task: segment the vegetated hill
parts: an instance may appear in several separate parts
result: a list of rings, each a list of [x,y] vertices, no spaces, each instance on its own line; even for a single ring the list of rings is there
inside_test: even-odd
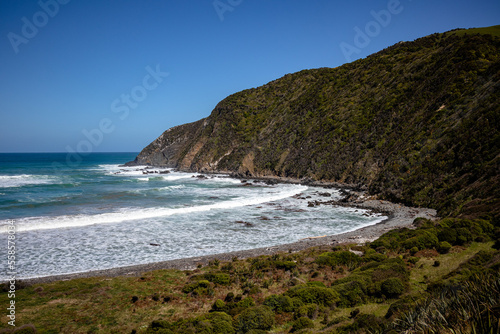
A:
[[[459,37],[456,32],[435,34],[410,42],[401,42],[366,58],[339,67],[308,70],[286,75],[263,86],[238,92],[221,101],[207,118],[169,129],[140,153],[134,163],[164,165],[187,171],[211,171],[234,172],[247,176],[276,176],[333,181],[367,186],[370,192],[391,200],[413,205],[435,207],[441,215],[477,216],[487,213],[498,217],[500,213],[499,187],[500,61],[500,38],[485,34],[465,34]]]
[[[497,26],[484,27],[480,28],[460,29],[453,31],[452,32],[457,35],[461,36],[465,34],[489,34],[495,36],[500,37],[500,25],[495,25]]]

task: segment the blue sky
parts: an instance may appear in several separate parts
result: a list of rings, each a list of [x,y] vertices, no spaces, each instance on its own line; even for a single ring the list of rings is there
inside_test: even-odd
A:
[[[275,1],[263,0],[152,0],[148,1],[46,0],[36,1],[0,0],[0,152],[60,152],[77,151],[108,152],[113,151],[138,152],[168,128],[208,116],[217,103],[228,95],[247,88],[257,87],[286,74],[309,68],[335,67],[378,51],[397,42],[411,40],[436,32],[442,32],[456,28],[482,27],[500,24],[500,0],[463,1],[397,0],[374,1],[290,0]],[[366,34],[365,38],[355,38],[359,30]],[[346,45],[352,46],[346,54]]]

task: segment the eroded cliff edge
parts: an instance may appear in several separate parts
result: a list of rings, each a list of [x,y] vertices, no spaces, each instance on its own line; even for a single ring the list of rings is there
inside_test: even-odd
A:
[[[384,198],[409,205],[437,208],[442,216],[449,214],[467,216],[500,215],[499,182],[500,66],[500,38],[487,35],[472,35],[458,36],[451,33],[430,35],[412,42],[400,43],[366,58],[335,68],[306,70],[284,76],[263,86],[238,92],[221,101],[207,118],[167,130],[141,152],[133,163],[173,167],[184,171],[229,172],[250,177],[274,176],[366,185],[370,192]]]

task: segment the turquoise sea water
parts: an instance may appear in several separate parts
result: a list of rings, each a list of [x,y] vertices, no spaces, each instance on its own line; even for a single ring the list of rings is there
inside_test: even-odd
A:
[[[43,154],[0,154],[0,242],[7,248],[7,227],[12,221],[16,228],[16,255],[18,278],[25,278],[108,268],[261,247],[293,242],[306,237],[335,234],[377,223],[386,217],[375,215],[367,216],[363,210],[328,206],[308,207],[308,201],[316,199],[327,200],[340,197],[337,190],[286,184],[268,185],[250,180],[246,183],[221,175],[200,178],[197,173],[183,173],[172,170],[167,174],[162,174],[166,169],[149,169],[147,174],[139,167],[118,167],[124,163],[134,159],[137,153],[96,153],[86,156],[80,161],[69,159],[66,153]],[[0,279],[8,276],[6,267],[0,275]],[[328,198],[321,196],[325,191],[332,195]]]

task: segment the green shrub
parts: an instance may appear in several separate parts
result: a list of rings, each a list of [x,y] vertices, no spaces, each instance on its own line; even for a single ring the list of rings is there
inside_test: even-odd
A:
[[[439,253],[444,254],[448,253],[452,247],[452,245],[446,241],[442,241],[441,243],[440,241],[439,247],[438,249]]]
[[[250,307],[255,306],[255,302],[254,302],[253,298],[249,297],[247,297],[236,303],[237,307],[249,308]]]
[[[296,310],[294,314],[294,318],[297,319],[303,317],[307,317],[311,319],[316,319],[318,315],[319,311],[319,306],[316,304],[308,304],[300,307]]]
[[[379,264],[377,268],[372,271],[371,279],[374,281],[382,281],[388,278],[393,277],[397,277],[405,281],[408,279],[409,275],[408,269],[407,269],[406,264],[402,259],[398,258],[391,258]]]
[[[389,298],[395,298],[402,294],[404,292],[405,288],[405,287],[402,281],[398,278],[390,278],[382,282],[381,289],[382,293]]]
[[[330,306],[334,304],[339,300],[339,296],[336,292],[329,288],[320,287],[303,285],[299,285],[288,290],[285,294],[293,298],[295,297],[299,299],[305,304],[315,304],[327,306]]]
[[[382,319],[373,315],[369,314],[360,314],[355,320],[352,324],[342,326],[338,328],[335,333],[339,334],[358,333],[382,333],[385,327]]]
[[[207,273],[203,275],[202,274],[203,279],[218,285],[229,285],[230,283],[230,275],[225,273]]]
[[[472,241],[474,239],[473,238],[472,234],[468,228],[459,228],[456,230],[457,234],[457,238],[456,243],[459,245],[464,245]]]
[[[447,242],[452,245],[455,244],[456,244],[457,236],[457,232],[453,229],[449,228],[445,228],[438,233],[438,237],[439,241],[443,242]]]
[[[182,292],[187,293],[191,293],[194,295],[212,295],[214,291],[213,290],[210,282],[206,280],[200,280],[200,281],[189,284],[183,287]]]
[[[348,282],[336,285],[332,288],[339,293],[340,299],[338,303],[338,307],[352,307],[356,305],[361,304],[367,301],[367,286],[366,282],[361,281],[353,279]]]
[[[221,312],[225,312],[226,308],[226,306],[225,302],[219,299],[217,299],[212,306],[211,311]]]
[[[323,282],[315,281],[312,281],[305,283],[309,286],[315,286],[322,287],[326,287],[326,286]]]
[[[267,334],[268,332],[264,330],[256,329],[252,329],[245,334]]]
[[[198,288],[206,288],[210,287],[210,282],[206,280],[200,280],[202,281],[195,282],[187,285],[183,287],[182,292],[187,293],[189,293]]]
[[[355,268],[361,261],[361,257],[349,251],[338,251],[336,252],[327,252],[319,255],[315,262],[318,264],[323,265],[334,267],[335,266],[342,265],[346,266],[350,268]]]
[[[306,317],[301,317],[293,322],[292,328],[290,332],[294,332],[307,328],[314,328],[314,324],[312,320]]]
[[[236,318],[235,322],[235,326],[238,332],[246,333],[253,329],[268,330],[272,328],[275,321],[274,314],[270,308],[263,305],[249,308],[244,311]]]
[[[414,255],[419,251],[418,247],[412,247],[410,250],[410,254],[413,255]]]
[[[419,250],[437,248],[439,242],[437,237],[432,231],[426,230],[415,230],[417,231],[415,236],[408,239],[403,243],[404,249],[411,249],[416,246]]]
[[[235,332],[232,322],[232,318],[228,314],[220,312],[212,312],[196,318],[182,319],[172,323],[165,321],[153,321],[146,331],[147,334],[155,334],[194,333],[217,334],[234,334]]]
[[[297,265],[295,262],[291,261],[275,261],[275,265],[277,269],[284,269],[285,271],[289,271],[295,268]]]
[[[410,257],[408,260],[408,262],[412,264],[416,264],[420,259],[419,257]]]
[[[202,328],[196,332],[202,333],[225,334],[234,334],[235,332],[232,323],[232,318],[228,314],[220,312],[213,312],[198,318],[198,324],[205,320],[209,323],[204,329],[202,326],[197,326]]]
[[[219,299],[214,302],[210,311],[208,312],[224,312],[232,316],[239,314],[249,307],[255,306],[255,302],[250,296],[244,299],[237,302],[233,301],[225,303],[225,302]]]
[[[379,253],[371,253],[373,254],[366,255],[363,257],[364,261],[368,262],[373,261],[377,262],[381,262],[387,259],[387,256]]]
[[[264,301],[263,305],[270,307],[272,310],[278,313],[289,312],[293,312],[295,308],[294,307],[293,299],[288,296],[282,295],[272,295],[267,297]]]

